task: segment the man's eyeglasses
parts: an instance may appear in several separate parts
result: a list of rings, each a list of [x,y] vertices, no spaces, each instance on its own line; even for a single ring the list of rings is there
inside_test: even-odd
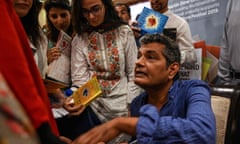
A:
[[[82,12],[83,16],[85,17],[89,17],[90,13],[94,15],[95,16],[99,15],[101,10],[102,10],[103,6],[101,5],[95,5],[97,6],[93,6],[92,8],[89,9],[91,10],[85,9],[83,7]]]

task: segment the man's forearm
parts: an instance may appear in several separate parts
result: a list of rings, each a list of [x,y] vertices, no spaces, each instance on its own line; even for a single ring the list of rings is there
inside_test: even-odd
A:
[[[138,119],[137,117],[118,117],[120,118],[116,118],[115,121],[115,127],[120,131],[127,134],[134,136],[136,135],[136,127]]]

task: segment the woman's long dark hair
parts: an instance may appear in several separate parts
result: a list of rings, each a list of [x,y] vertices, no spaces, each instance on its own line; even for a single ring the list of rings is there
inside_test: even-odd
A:
[[[42,38],[41,35],[41,31],[38,19],[38,17],[41,7],[41,3],[37,0],[33,0],[33,4],[30,10],[26,16],[20,18],[26,33],[29,39],[36,48],[38,48],[38,46],[41,42]]]
[[[73,5],[72,3],[73,8],[72,15],[74,29],[76,32],[76,33],[80,35],[81,34],[85,32],[89,32],[92,28],[88,23],[87,19],[82,15],[82,9],[81,4],[82,6],[82,0],[72,0]],[[103,5],[104,3],[105,9],[105,16],[103,24],[108,24],[108,25],[104,27],[110,29],[108,28],[112,27],[112,29],[119,26],[124,23],[119,17],[117,13],[114,8],[112,1],[113,0],[102,0]]]
[[[59,8],[64,9],[69,11],[71,15],[71,7],[69,1],[70,0],[46,0],[44,4],[44,9],[46,10],[47,18],[47,35],[48,39],[49,39],[54,42],[57,42],[58,36],[60,31],[56,29],[50,20],[48,14],[49,16],[49,10],[54,7],[55,8]],[[72,23],[71,23],[66,33],[71,36],[72,36],[73,32],[73,28]]]

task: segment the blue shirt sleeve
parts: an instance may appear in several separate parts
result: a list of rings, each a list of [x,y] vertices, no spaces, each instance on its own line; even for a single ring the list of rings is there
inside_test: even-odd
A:
[[[175,114],[172,114],[161,116],[159,110],[155,106],[148,104],[141,107],[139,115],[139,120],[137,124],[137,138],[139,144],[146,144],[144,143],[153,144],[183,143],[192,144],[216,144],[216,129],[215,118],[211,106],[210,94],[208,89],[204,86],[198,83],[199,84],[192,84],[188,89],[183,98],[187,106],[185,107],[186,115],[185,117],[177,116],[172,116]]]

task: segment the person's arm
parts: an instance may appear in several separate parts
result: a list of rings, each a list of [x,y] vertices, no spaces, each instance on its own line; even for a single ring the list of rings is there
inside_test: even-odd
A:
[[[124,27],[122,31],[120,31],[124,34],[121,34],[123,43],[125,59],[125,69],[126,75],[128,79],[128,97],[127,101],[129,105],[130,104],[133,98],[134,98],[140,94],[141,90],[134,82],[134,73],[135,63],[137,59],[138,48],[137,48],[136,44],[132,30],[128,27]]]
[[[81,36],[75,35],[75,36],[72,42],[71,57],[71,70],[72,86],[78,86],[78,87],[82,85],[90,79],[91,75],[91,74],[88,69],[88,64],[84,54],[84,50],[86,50],[86,42]],[[79,105],[74,105],[74,103],[72,97],[68,97],[64,102],[64,107],[70,114],[71,115],[79,115],[85,110],[85,106]]]
[[[71,51],[71,72],[72,84],[73,86],[77,86],[79,87],[85,83],[91,78],[91,74],[89,69],[89,65],[86,56],[87,55],[86,53],[88,52],[87,47],[88,40],[83,38],[88,36],[81,36],[75,35],[75,37],[73,39],[71,46],[72,46]]]
[[[197,60],[197,58],[194,49],[192,37],[191,31],[189,25],[186,21],[182,19],[182,23],[177,27],[177,35],[176,40],[179,46],[181,54],[181,64],[187,63],[188,64],[194,64]]]
[[[223,35],[221,43],[220,53],[218,69],[218,73],[217,74],[220,78],[220,83],[223,84],[227,84],[231,82],[230,73],[230,61],[229,48],[227,31],[228,27],[228,21],[229,21],[228,17],[230,12],[228,10],[230,10],[229,5],[230,7],[230,2],[228,5],[227,11],[226,21],[225,23]]]
[[[47,50],[47,58],[48,64],[52,63],[53,61],[58,59],[61,55],[60,49],[56,47],[54,47],[52,48]]]
[[[89,131],[81,136],[74,140],[72,144],[96,144],[100,142],[107,142],[118,136],[119,134],[124,133],[131,135],[135,135],[136,131],[136,129],[135,129],[137,124],[138,118],[133,118],[135,117],[130,118],[124,117],[120,117],[112,120],[94,128]]]
[[[180,116],[173,111],[172,115],[164,116],[159,115],[159,110],[155,106],[151,105],[147,105],[143,106],[140,110],[140,115],[136,129],[137,133],[137,139],[139,143],[200,143],[206,143],[211,144],[215,143],[216,139],[215,137],[216,133],[215,118],[211,108],[211,103],[210,96],[208,87],[203,82],[198,83],[192,83],[188,91],[181,95],[177,95],[185,99],[185,106],[181,108],[182,113],[187,113],[180,117]],[[175,111],[179,111],[180,107],[173,107],[179,109]],[[178,101],[175,105],[182,102]]]

